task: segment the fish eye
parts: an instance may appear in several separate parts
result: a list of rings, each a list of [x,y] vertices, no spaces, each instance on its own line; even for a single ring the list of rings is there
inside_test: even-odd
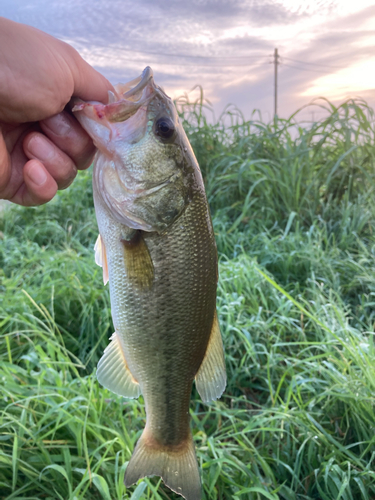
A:
[[[171,119],[167,117],[162,117],[157,120],[155,127],[155,134],[159,136],[164,139],[168,139],[171,138],[175,131],[175,128],[173,123]]]

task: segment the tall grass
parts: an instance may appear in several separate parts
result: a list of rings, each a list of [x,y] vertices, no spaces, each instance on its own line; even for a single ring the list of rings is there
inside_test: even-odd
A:
[[[180,99],[179,104],[184,117],[184,126],[188,133],[202,169],[206,183],[208,198],[213,209],[223,209],[235,222],[234,229],[241,222],[246,222],[249,218],[260,219],[270,224],[286,224],[291,213],[296,213],[295,223],[299,220],[308,227],[318,215],[327,216],[342,201],[354,200],[358,195],[374,195],[373,170],[375,157],[374,112],[364,101],[350,100],[337,107],[325,100],[315,103],[325,109],[328,117],[306,128],[299,126],[297,121],[299,110],[288,119],[278,119],[267,124],[256,118],[246,122],[237,110],[229,110],[220,117],[216,124],[210,125],[202,111],[202,97],[193,104]]]
[[[338,107],[324,101],[328,117],[305,128],[298,125],[298,114],[266,124],[259,119],[246,121],[232,108],[215,123],[207,120],[202,102],[179,101],[184,123],[200,162],[212,210],[220,260],[218,311],[226,352],[228,386],[221,400],[204,406],[194,388],[191,405],[192,428],[203,479],[204,499],[265,500],[372,500],[375,496],[375,369],[374,323],[375,319],[374,148],[373,112],[362,101],[349,101]],[[91,196],[91,172],[87,172],[50,204],[35,209],[15,207],[3,212],[0,224],[0,283],[2,298],[0,309],[0,380],[2,395],[0,403],[0,499],[121,500],[181,498],[171,493],[158,478],[146,479],[127,490],[123,483],[124,472],[145,420],[143,401],[127,401],[100,387],[95,378],[95,367],[112,331],[108,290],[103,288],[100,270],[93,261],[93,247],[97,232]]]

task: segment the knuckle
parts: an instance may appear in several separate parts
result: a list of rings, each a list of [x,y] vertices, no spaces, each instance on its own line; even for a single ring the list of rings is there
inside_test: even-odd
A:
[[[51,192],[49,190],[47,191],[41,192],[35,193],[37,192],[25,192],[23,197],[22,198],[22,205],[27,206],[37,206],[42,205],[47,203],[54,197],[55,193],[55,191]]]
[[[83,170],[89,167],[93,161],[94,156],[95,152],[95,149],[91,148],[90,149],[87,153],[87,154],[82,155],[78,161],[77,159],[76,166],[78,170]]]
[[[76,176],[77,172],[77,170],[75,166],[71,160],[66,162],[63,168],[59,169],[58,173],[57,178],[55,176],[55,179],[58,185],[59,189],[64,189],[68,187],[73,181]]]

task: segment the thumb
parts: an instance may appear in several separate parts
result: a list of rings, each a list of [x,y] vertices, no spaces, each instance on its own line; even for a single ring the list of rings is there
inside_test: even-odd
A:
[[[112,84],[101,74],[97,71],[81,57],[77,51],[74,49],[74,63],[72,71],[74,82],[74,96],[86,101],[92,100],[101,102],[105,104],[108,102],[108,90],[114,91]]]

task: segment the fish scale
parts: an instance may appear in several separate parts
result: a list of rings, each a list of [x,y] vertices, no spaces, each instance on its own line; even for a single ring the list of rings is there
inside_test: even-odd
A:
[[[124,483],[128,486],[145,476],[160,475],[167,486],[189,500],[201,500],[201,484],[190,427],[189,406],[193,380],[204,403],[221,396],[226,383],[223,349],[216,311],[217,253],[212,224],[199,166],[180,122],[173,103],[154,82],[151,70],[147,67],[142,76],[127,85],[119,85],[108,106],[97,103],[77,102],[73,110],[81,124],[93,138],[99,150],[94,161],[93,186],[95,209],[100,233],[95,249],[97,263],[103,267],[103,279],[105,283],[109,280],[112,314],[115,331],[98,365],[97,376],[99,382],[112,391],[125,397],[136,397],[143,393],[146,410],[146,426],[136,446],[126,471]]]

